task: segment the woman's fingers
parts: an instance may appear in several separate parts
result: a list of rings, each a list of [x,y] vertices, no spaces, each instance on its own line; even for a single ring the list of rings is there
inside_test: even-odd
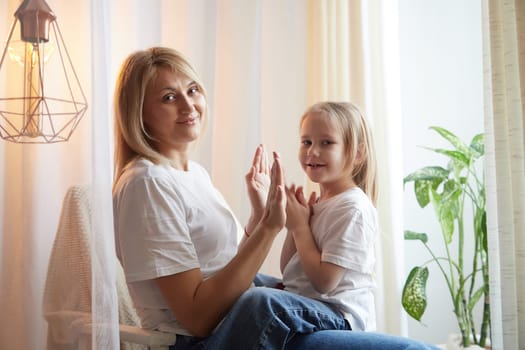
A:
[[[268,175],[270,174],[270,171],[268,157],[267,153],[263,144],[260,144],[256,149],[253,160],[252,161],[252,165],[255,169],[255,174],[258,173],[262,173]]]
[[[278,153],[274,151],[273,154],[274,161],[272,167],[273,168],[275,168],[275,177],[271,180],[275,181],[278,186],[284,186],[284,172],[281,163],[280,157]]]
[[[262,156],[261,157],[261,169],[263,173],[268,174],[270,173],[269,166],[268,155],[264,147],[264,145],[260,144]]]
[[[276,188],[278,184],[277,182],[278,164],[275,160],[275,154],[274,157],[274,161],[271,168],[270,178],[271,180],[268,195],[268,199],[272,198],[276,190]]]
[[[261,164],[263,156],[262,155],[262,148],[260,144],[256,149],[252,165],[253,165],[255,169],[255,173],[260,172]]]
[[[268,194],[268,198],[271,198],[276,195],[276,191],[282,192],[286,196],[285,188],[284,183],[284,172],[281,165],[280,158],[277,152],[273,152],[274,161],[272,165],[271,172],[271,179],[270,188]]]
[[[284,225],[286,221],[286,196],[284,182],[284,176],[278,153],[274,152],[273,157],[274,159],[271,170],[271,180],[270,189],[268,193],[268,201],[267,199],[265,214],[263,219],[270,225],[280,230]]]

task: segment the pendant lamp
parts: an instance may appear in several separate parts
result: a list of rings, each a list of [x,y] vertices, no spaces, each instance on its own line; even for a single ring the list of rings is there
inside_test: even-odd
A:
[[[0,61],[0,136],[3,140],[19,143],[54,143],[68,140],[87,109],[87,101],[67,50],[54,13],[44,0],[24,0],[14,14],[14,20],[7,37]]]

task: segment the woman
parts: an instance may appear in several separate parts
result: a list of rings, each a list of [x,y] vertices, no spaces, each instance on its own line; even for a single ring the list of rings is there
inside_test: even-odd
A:
[[[274,153],[271,173],[262,146],[257,148],[251,168],[246,178],[252,213],[245,231],[245,239],[237,250],[236,238],[242,229],[222,197],[214,187],[205,169],[189,159],[189,151],[200,135],[206,116],[206,93],[192,65],[178,52],[168,48],[157,47],[131,54],[122,65],[115,90],[115,177],[113,193],[115,230],[117,253],[124,269],[131,296],[144,327],[177,333],[177,342],[170,349],[263,349],[304,348],[310,343],[303,335],[320,330],[348,330],[349,326],[332,307],[312,303],[311,299],[276,289],[250,287],[277,234],[284,226],[286,220],[284,182],[279,156]],[[347,342],[347,331],[330,335],[330,340]],[[322,332],[317,332],[313,344],[324,339]]]

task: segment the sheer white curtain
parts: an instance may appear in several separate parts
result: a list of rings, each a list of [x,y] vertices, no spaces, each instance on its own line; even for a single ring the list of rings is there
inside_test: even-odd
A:
[[[486,176],[487,215],[491,284],[491,305],[492,349],[525,349],[525,272],[525,216],[523,210],[525,206],[525,3],[521,1],[485,0],[483,9],[485,92]]]
[[[56,15],[74,64],[88,98],[89,109],[69,142],[52,145],[18,145],[0,141],[0,160],[2,167],[0,182],[0,311],[0,348],[41,349],[45,343],[47,327],[42,314],[42,296],[48,260],[58,221],[63,196],[70,185],[87,183],[93,187],[94,201],[93,310],[95,321],[108,322],[113,327],[97,330],[92,348],[113,349],[118,347],[116,294],[114,290],[113,245],[110,189],[112,172],[112,93],[117,70],[125,56],[135,50],[157,45],[171,46],[185,53],[194,63],[204,79],[209,97],[209,122],[206,134],[195,153],[195,158],[209,170],[215,183],[243,223],[249,215],[243,179],[256,145],[262,143],[281,153],[288,182],[304,183],[305,179],[297,160],[299,118],[309,104],[322,99],[349,99],[360,105],[373,121],[381,164],[382,192],[379,207],[382,229],[382,243],[391,248],[380,251],[378,309],[380,329],[391,333],[403,334],[403,322],[399,307],[400,280],[402,273],[402,231],[398,222],[400,206],[391,204],[400,191],[401,175],[395,164],[401,164],[396,139],[399,111],[397,91],[396,42],[396,2],[339,1],[267,0],[181,0],[175,1],[105,0],[47,0]],[[16,0],[0,0],[0,34],[5,33],[20,2]],[[263,267],[264,272],[279,275],[280,236]],[[6,80],[0,76],[0,90],[9,88]]]
[[[381,229],[381,233],[377,248],[377,268],[376,273],[378,288],[376,297],[378,330],[388,333],[406,335],[406,315],[401,311],[400,296],[404,271],[403,262],[403,247],[402,208],[399,204],[399,200],[402,196],[401,116],[400,95],[397,8],[397,1],[319,1],[313,0],[309,2],[308,49],[308,104],[323,100],[344,100],[351,101],[360,107],[370,120],[375,138],[379,169],[379,182],[380,190],[378,207]],[[316,187],[308,183],[311,190]]]
[[[42,311],[42,299],[50,251],[55,236],[62,200],[69,185],[91,183],[95,168],[102,173],[104,164],[92,166],[99,163],[92,148],[93,138],[91,132],[92,116],[90,65],[90,7],[88,2],[73,2],[62,0],[49,4],[54,11],[68,50],[90,106],[90,111],[80,123],[69,142],[45,145],[31,144],[15,144],[0,140],[0,311],[0,349],[45,349],[47,328]],[[14,0],[1,0],[0,5],[0,28],[1,46],[3,51],[8,28],[14,19],[13,15],[21,2]],[[0,92],[23,83],[21,78],[1,76],[0,81]],[[109,184],[109,169],[106,165],[106,180]],[[89,16],[70,15],[79,13]]]

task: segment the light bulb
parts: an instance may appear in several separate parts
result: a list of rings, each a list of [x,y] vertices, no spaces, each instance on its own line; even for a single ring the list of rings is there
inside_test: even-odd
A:
[[[24,67],[24,62],[28,51],[34,51],[34,45],[33,43],[20,40],[12,40],[7,49],[9,57],[12,61],[17,63],[19,66]],[[38,44],[43,47],[42,54],[44,64],[48,62],[50,58],[54,53],[55,49],[55,45],[50,41],[44,44]],[[36,59],[30,63],[34,66],[37,62],[36,63]]]

